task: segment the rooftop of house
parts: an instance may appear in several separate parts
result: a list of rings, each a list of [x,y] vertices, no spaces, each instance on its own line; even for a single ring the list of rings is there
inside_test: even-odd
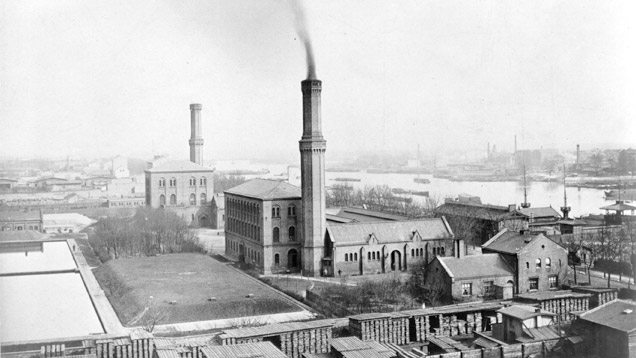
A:
[[[552,207],[538,207],[522,208],[518,211],[529,217],[534,218],[560,218],[562,217],[560,213]]]
[[[146,172],[151,173],[159,173],[182,172],[212,172],[214,169],[210,167],[206,167],[190,161],[184,160],[168,160],[163,162],[152,168],[146,170]]]
[[[369,243],[372,240],[377,240],[378,243],[407,242],[420,238],[426,240],[450,238],[452,233],[442,218],[431,218],[406,221],[387,221],[365,222],[357,222],[340,224],[328,223],[327,228],[329,236],[336,246],[346,245],[363,244]]]
[[[517,300],[524,301],[530,301],[535,302],[547,300],[551,300],[563,298],[582,298],[592,296],[588,293],[576,292],[569,290],[557,290],[555,291],[548,291],[534,292],[519,294],[516,297]]]
[[[352,219],[359,222],[366,221],[401,221],[408,220],[408,217],[404,216],[381,212],[360,208],[349,207],[339,209],[341,210],[335,215],[344,218]]]
[[[288,199],[301,199],[301,189],[288,183],[274,180],[260,179],[253,179],[225,191],[225,194],[232,194],[265,200]]]
[[[636,331],[636,303],[622,300],[614,300],[586,312],[580,315],[580,319],[586,321],[608,327],[624,332],[630,333]]]
[[[517,254],[522,249],[535,240],[545,238],[547,241],[554,242],[541,234],[525,234],[504,229],[480,247],[484,249],[507,254]]]
[[[260,358],[264,357],[273,358],[287,358],[287,356],[282,352],[271,342],[255,342],[255,343],[235,345],[215,346],[207,346],[200,349],[207,358]],[[172,358],[171,355],[165,358]],[[181,357],[178,353],[176,357]]]
[[[5,222],[26,221],[41,220],[42,217],[40,211],[0,211],[0,222]]]
[[[505,206],[499,206],[470,202],[450,200],[446,200],[445,203],[435,209],[436,214],[451,215],[469,217],[486,220],[498,221],[515,218],[527,218],[526,215],[516,210],[515,205]]]
[[[551,312],[540,309],[533,306],[519,305],[513,305],[511,306],[502,308],[496,311],[497,313],[501,313],[502,315],[518,319],[523,320],[539,316],[556,316],[556,314]]]
[[[510,276],[514,274],[514,270],[502,259],[500,255],[496,254],[471,255],[460,258],[450,257],[438,257],[434,258],[439,261],[441,265],[451,278],[460,279],[479,277],[495,277]]]

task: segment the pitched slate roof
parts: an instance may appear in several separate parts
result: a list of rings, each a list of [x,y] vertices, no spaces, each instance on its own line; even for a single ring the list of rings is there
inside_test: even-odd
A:
[[[446,202],[434,210],[438,214],[468,217],[486,220],[498,221],[517,217],[522,218],[526,216],[518,211],[509,211],[508,207],[474,203],[451,201],[446,201]]]
[[[497,252],[512,254],[516,254],[527,245],[531,242],[542,237],[551,242],[555,242],[540,234],[523,234],[505,229],[504,229],[484,244],[483,243],[482,248]]]
[[[510,276],[514,274],[514,270],[501,258],[499,254],[484,254],[482,255],[476,255],[466,256],[462,258],[446,257],[436,257],[451,278],[462,279],[478,277],[495,277]]]
[[[169,160],[154,167],[145,171],[148,172],[153,173],[174,172],[209,172],[214,170],[213,168],[207,167],[185,160]]]
[[[287,358],[287,356],[283,353],[270,342],[256,342],[254,343],[240,344],[236,345],[216,346],[207,346],[200,349],[207,358],[265,358],[263,357],[272,358]]]
[[[378,243],[412,242],[416,232],[424,240],[438,239],[451,237],[452,232],[448,228],[442,218],[435,218],[433,219],[423,219],[407,221],[395,221],[363,222],[340,224],[328,223],[327,230],[331,239],[336,246],[341,246],[361,244],[367,244],[371,238],[377,239]]]
[[[343,218],[353,219],[353,220],[361,222],[364,221],[403,221],[408,219],[408,217],[392,214],[380,212],[364,209],[359,208],[345,207],[340,210],[336,215]]]
[[[262,179],[253,179],[230,189],[225,191],[226,194],[232,194],[256,198],[265,200],[284,199],[301,199],[301,189],[293,185],[281,181]]]
[[[535,218],[561,218],[561,214],[552,207],[536,207],[534,208],[521,208],[519,211],[523,214],[530,217]]]
[[[628,301],[620,300],[614,300],[591,310],[581,314],[580,319],[618,330],[624,332],[630,333],[636,331],[636,304]]]
[[[504,315],[523,320],[534,317],[539,316],[557,316],[554,313],[530,306],[516,305],[512,305],[514,306],[505,307],[495,311]]]

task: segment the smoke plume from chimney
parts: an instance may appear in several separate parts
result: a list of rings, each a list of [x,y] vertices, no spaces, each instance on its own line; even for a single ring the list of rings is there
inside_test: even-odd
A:
[[[303,7],[301,1],[297,0],[290,0],[291,6],[294,13],[294,17],[295,21],[296,31],[305,49],[306,54],[307,72],[307,79],[316,79],[315,65],[315,61],[310,37],[306,25],[306,21]]]

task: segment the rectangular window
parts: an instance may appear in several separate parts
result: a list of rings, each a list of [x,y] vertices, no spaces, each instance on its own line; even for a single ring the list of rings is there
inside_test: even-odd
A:
[[[539,278],[537,277],[533,277],[535,278],[529,278],[529,289],[532,290],[538,290],[539,284]]]
[[[462,288],[462,295],[464,296],[468,296],[472,295],[472,283],[462,283],[461,290]]]
[[[556,275],[552,275],[548,277],[549,283],[549,287],[552,288],[558,288],[558,278]]]
[[[494,281],[484,281],[483,284],[483,291],[484,297],[490,297],[494,296],[494,289],[495,289],[494,285]]]

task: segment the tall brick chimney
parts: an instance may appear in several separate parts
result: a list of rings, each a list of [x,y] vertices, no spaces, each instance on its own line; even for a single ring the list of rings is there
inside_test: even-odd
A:
[[[303,134],[299,144],[301,159],[301,174],[302,210],[303,216],[302,227],[303,253],[301,257],[303,273],[310,276],[320,276],[321,260],[324,253],[324,237],[326,230],[325,165],[324,154],[326,150],[326,142],[322,136],[321,119],[321,94],[322,84],[320,80],[314,79],[308,79],[301,82],[301,87],[303,99]]]

